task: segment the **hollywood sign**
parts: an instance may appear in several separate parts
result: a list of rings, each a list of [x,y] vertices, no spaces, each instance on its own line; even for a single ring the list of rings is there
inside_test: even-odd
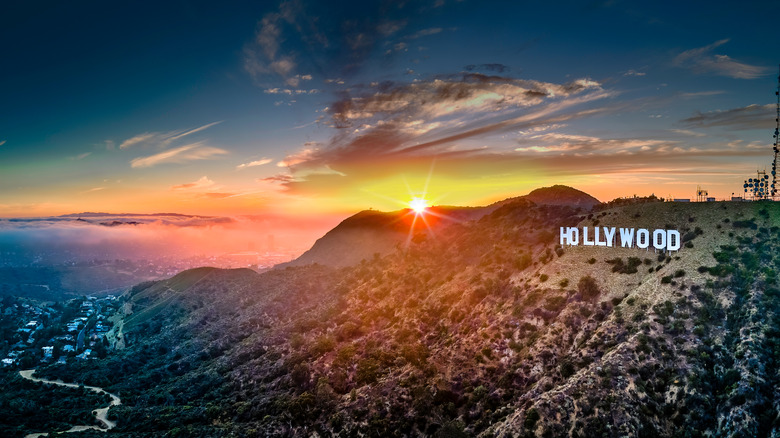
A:
[[[606,227],[583,227],[580,234],[580,229],[576,227],[560,227],[560,245],[576,246],[580,244],[580,237],[582,237],[582,245],[589,246],[616,247],[618,243],[617,237],[621,247],[628,248],[638,247],[642,249],[653,248],[658,250],[673,251],[680,250],[681,240],[679,231],[675,230],[657,229],[652,231],[645,229]]]

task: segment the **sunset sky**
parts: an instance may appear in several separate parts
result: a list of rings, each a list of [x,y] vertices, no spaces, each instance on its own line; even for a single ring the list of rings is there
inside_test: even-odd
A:
[[[699,184],[720,198],[741,190],[742,180],[770,165],[780,45],[776,21],[780,14],[780,2],[605,2],[502,2],[433,0],[405,2],[269,2],[13,2],[0,13],[0,217],[46,216],[86,211],[154,213],[344,217],[362,209],[396,210],[428,188],[426,197],[435,204],[482,205],[551,184],[569,184],[604,200],[634,195],[693,197]]]

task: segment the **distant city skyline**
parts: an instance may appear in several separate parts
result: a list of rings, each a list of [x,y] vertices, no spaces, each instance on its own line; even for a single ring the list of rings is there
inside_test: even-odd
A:
[[[277,220],[313,215],[323,218],[321,228],[361,209],[397,210],[418,196],[430,204],[482,205],[552,184],[568,184],[605,201],[634,194],[694,198],[697,185],[719,198],[741,194],[742,181],[771,166],[778,64],[776,17],[780,16],[779,2],[563,2],[533,4],[439,0],[406,2],[348,2],[337,8],[326,2],[291,1],[281,2],[239,2],[226,6],[208,2],[107,4],[46,2],[9,4],[0,20],[0,57],[0,217],[39,217],[86,211],[142,213],[169,212],[223,216],[266,215]]]

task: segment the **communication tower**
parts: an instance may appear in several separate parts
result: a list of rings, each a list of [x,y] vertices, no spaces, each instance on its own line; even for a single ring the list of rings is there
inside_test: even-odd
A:
[[[778,156],[780,145],[780,72],[778,75],[778,87],[776,91],[776,98],[777,102],[776,109],[776,128],[774,132],[774,142],[773,149],[774,155],[771,174],[772,174],[771,193],[771,197],[774,198],[777,193],[777,168]]]
[[[743,187],[746,199],[751,198],[755,200],[774,199],[777,195],[778,184],[777,179],[777,172],[778,156],[780,153],[780,73],[778,76],[778,84],[776,92],[776,128],[773,135],[773,157],[771,175],[771,180],[766,171],[757,171],[757,177],[744,180]]]
[[[701,202],[706,201],[706,200],[708,196],[708,191],[704,189],[703,189],[699,186],[697,186],[697,192],[696,196],[697,202]]]
[[[769,177],[765,171],[757,171],[757,177],[745,180],[743,185],[746,198],[751,198],[755,200],[760,200],[770,198]]]

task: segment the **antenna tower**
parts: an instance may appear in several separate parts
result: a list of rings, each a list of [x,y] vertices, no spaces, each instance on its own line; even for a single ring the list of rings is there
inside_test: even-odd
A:
[[[769,198],[769,175],[766,174],[766,171],[757,171],[757,177],[745,180],[743,185],[746,196],[751,198],[754,200],[761,200]]]
[[[776,93],[777,100],[776,113],[776,128],[774,132],[774,143],[773,148],[774,156],[771,174],[772,174],[771,193],[771,197],[774,198],[777,192],[777,168],[778,156],[780,145],[780,72],[778,75],[778,87]]]
[[[708,191],[704,189],[701,188],[701,186],[697,186],[697,202],[701,202],[705,201],[708,196]]]

